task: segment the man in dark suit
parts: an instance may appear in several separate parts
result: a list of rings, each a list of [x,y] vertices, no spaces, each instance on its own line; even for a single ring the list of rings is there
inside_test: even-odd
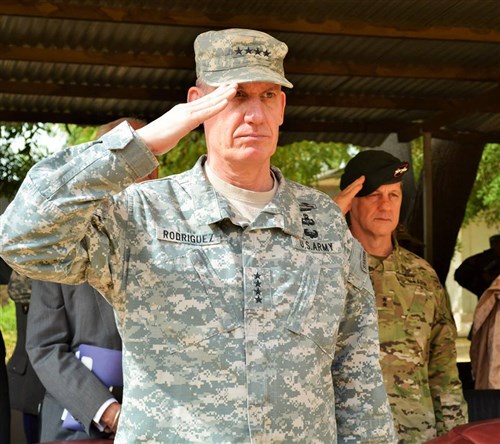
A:
[[[9,396],[7,372],[5,363],[6,353],[5,345],[1,330],[0,331],[0,410],[3,414],[0,414],[0,442],[10,442],[10,409]],[[4,289],[6,293],[6,288],[11,272],[11,268],[0,257],[0,289]]]
[[[8,381],[5,363],[6,351],[4,342],[1,330],[0,331],[0,408],[2,412],[0,416],[0,442],[10,442],[10,409],[9,400]]]
[[[100,294],[86,283],[74,286],[33,280],[31,302],[28,320],[27,341],[26,346],[32,365],[46,389],[41,412],[41,442],[61,440],[68,440],[109,437],[112,432],[104,430],[105,423],[100,425],[103,430],[99,430],[99,420],[96,416],[101,408],[120,408],[106,386],[74,355],[81,344],[93,345],[105,348],[121,350],[121,340],[115,324],[113,309]],[[71,430],[64,427],[61,418],[66,408],[83,426],[84,431]]]
[[[39,443],[39,407],[43,398],[45,390],[30,363],[26,350],[26,333],[31,296],[31,279],[16,272],[12,271],[8,285],[8,296],[15,303],[16,315],[16,328],[17,338],[15,348],[7,364],[7,369],[9,384],[10,408],[22,413],[24,432],[27,444]]]

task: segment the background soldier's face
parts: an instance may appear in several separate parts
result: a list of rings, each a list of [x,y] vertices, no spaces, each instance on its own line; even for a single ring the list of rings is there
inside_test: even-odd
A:
[[[377,236],[386,236],[391,234],[396,228],[398,224],[400,211],[402,200],[402,191],[401,182],[398,183],[383,185],[379,187],[376,191],[366,196],[353,199],[352,207],[350,213],[352,227],[364,233]]]

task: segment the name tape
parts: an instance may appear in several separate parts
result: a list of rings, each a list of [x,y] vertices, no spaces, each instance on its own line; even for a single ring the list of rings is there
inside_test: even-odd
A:
[[[161,240],[172,242],[183,243],[195,245],[207,245],[216,244],[220,243],[220,238],[216,234],[211,232],[205,233],[199,233],[183,232],[157,227],[157,238]]]

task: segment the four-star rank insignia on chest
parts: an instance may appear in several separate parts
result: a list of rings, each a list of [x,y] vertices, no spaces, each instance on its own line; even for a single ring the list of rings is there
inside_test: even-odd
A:
[[[258,272],[254,274],[253,285],[254,283],[254,289],[253,289],[255,296],[255,302],[258,303],[262,303],[262,295],[261,284],[262,284],[261,280],[261,276]]]

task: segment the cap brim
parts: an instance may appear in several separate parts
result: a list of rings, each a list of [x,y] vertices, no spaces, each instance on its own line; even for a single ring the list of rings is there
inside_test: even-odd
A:
[[[211,86],[220,86],[224,84],[231,83],[264,82],[267,82],[281,85],[288,88],[293,88],[293,84],[288,81],[285,77],[266,67],[256,67],[254,66],[250,68],[248,67],[220,70],[222,71],[202,72],[200,75],[201,80]]]

